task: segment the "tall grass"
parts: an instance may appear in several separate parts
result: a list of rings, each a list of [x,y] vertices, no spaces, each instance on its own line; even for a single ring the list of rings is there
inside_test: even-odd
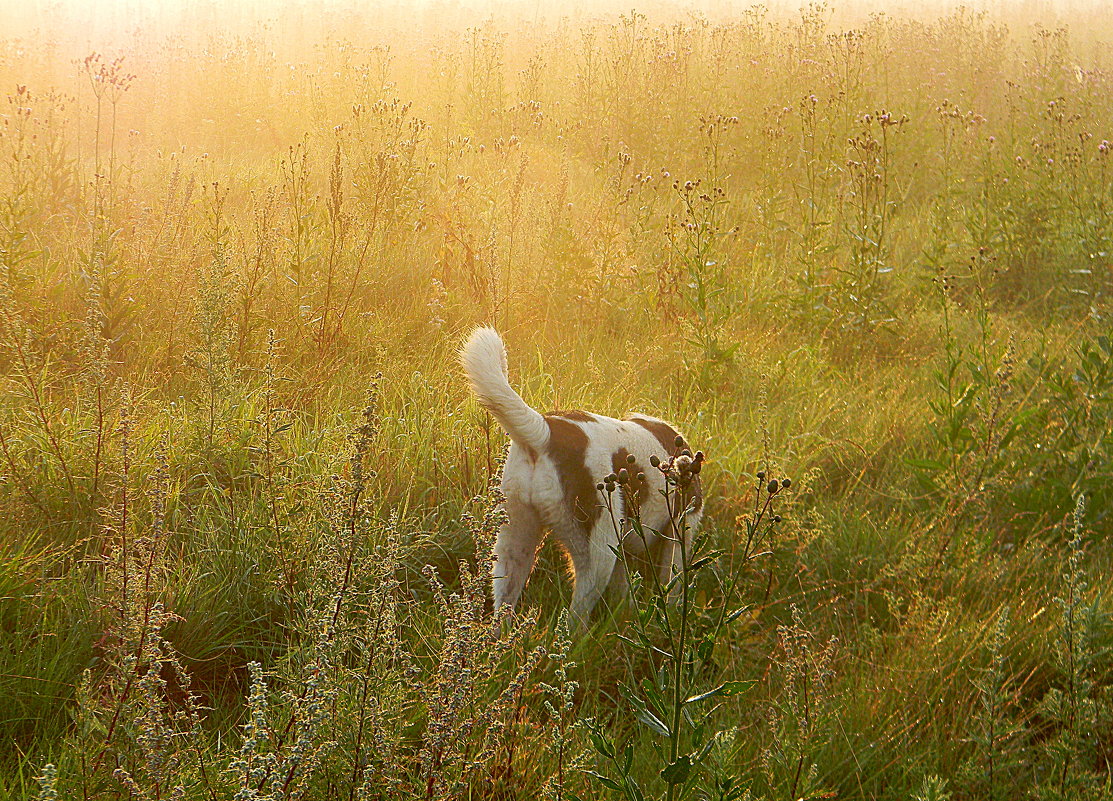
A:
[[[864,8],[745,9],[474,9],[460,5],[357,7],[336,3],[167,7],[124,20],[123,6],[9,5],[0,18],[0,612],[0,798],[713,798],[1109,798],[1113,671],[1109,597],[1113,421],[1110,18],[1103,6],[869,15]],[[569,632],[563,555],[545,544],[518,613],[491,617],[486,597],[504,437],[460,381],[454,351],[471,325],[494,322],[508,338],[514,383],[535,407],[648,412],[676,421],[698,449],[707,513],[670,582],[647,574],[602,605],[587,633]],[[672,504],[685,505],[684,470],[670,461]],[[620,472],[602,484],[602,507],[631,480]]]

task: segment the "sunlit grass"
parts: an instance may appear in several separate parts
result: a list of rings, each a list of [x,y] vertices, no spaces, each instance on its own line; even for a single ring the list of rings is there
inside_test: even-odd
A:
[[[1110,524],[1113,499],[1113,360],[1108,297],[1113,285],[1113,72],[1109,13],[1098,3],[870,14],[871,7],[648,9],[546,5],[140,4],[15,4],[0,10],[0,327],[0,730],[0,797],[603,798],[934,798],[1101,798],[1111,793]],[[566,565],[554,544],[543,546],[519,617],[491,624],[486,607],[487,550],[499,519],[493,490],[506,437],[469,395],[455,362],[461,338],[477,323],[495,324],[509,342],[512,382],[533,406],[669,417],[707,454],[705,539],[681,606],[655,607],[651,587],[604,603],[590,632],[565,641]],[[776,502],[782,521],[749,552],[759,473],[793,480]],[[673,674],[669,620],[693,626]]]

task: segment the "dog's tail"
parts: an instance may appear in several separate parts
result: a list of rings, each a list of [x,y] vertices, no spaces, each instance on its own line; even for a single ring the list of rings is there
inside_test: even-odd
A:
[[[498,333],[491,327],[481,327],[474,330],[460,350],[460,360],[479,402],[489,410],[514,442],[536,451],[542,451],[550,440],[549,428],[543,416],[527,404],[510,385],[507,376],[507,362],[504,344]]]

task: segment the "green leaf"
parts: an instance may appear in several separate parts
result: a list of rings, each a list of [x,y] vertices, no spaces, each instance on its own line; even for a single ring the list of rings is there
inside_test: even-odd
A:
[[[922,459],[907,457],[904,460],[905,464],[912,468],[925,470],[938,471],[942,471],[946,469],[945,465],[933,459]]]
[[[747,604],[740,607],[729,614],[724,620],[724,624],[729,624],[735,621],[751,607]]]
[[[691,767],[691,761],[689,756],[685,755],[677,758],[677,760],[664,768],[661,772],[661,777],[668,785],[675,785],[684,783],[687,779],[690,773]]]
[[[621,786],[614,780],[599,773],[592,771],[584,771],[590,776],[608,788],[617,791],[621,791]]]
[[[715,745],[716,739],[713,735],[700,749],[695,760],[697,764],[702,762],[707,756]]]
[[[589,736],[593,745],[598,753],[607,758],[613,758],[615,755],[615,750],[613,745],[607,738],[597,731],[589,730]]]
[[[717,550],[695,561],[688,566],[688,572],[694,572],[701,569],[711,562],[719,558],[723,552]]]
[[[648,708],[644,707],[637,711],[636,716],[639,721],[643,723],[656,733],[664,737],[670,737],[670,731],[667,725],[662,721],[651,711]]]
[[[683,701],[684,705],[717,697],[726,697],[736,695],[749,690],[756,682],[752,680],[744,681],[737,680],[735,681],[728,681],[707,692],[691,696]]]

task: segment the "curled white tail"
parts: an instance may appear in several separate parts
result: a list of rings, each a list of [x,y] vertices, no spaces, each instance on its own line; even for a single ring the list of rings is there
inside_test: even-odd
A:
[[[536,451],[543,451],[549,440],[549,428],[542,415],[527,405],[508,382],[505,347],[498,333],[491,327],[481,327],[473,331],[461,349],[460,360],[479,402],[491,412],[514,442]]]

